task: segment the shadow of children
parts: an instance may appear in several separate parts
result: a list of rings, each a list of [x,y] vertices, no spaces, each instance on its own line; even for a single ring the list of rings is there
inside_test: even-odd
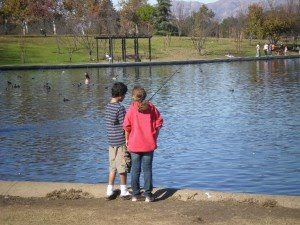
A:
[[[179,189],[167,188],[163,189],[160,189],[156,191],[153,195],[154,195],[155,201],[159,201],[168,199],[168,198],[173,196]]]
[[[118,189],[115,189],[117,190],[114,190],[112,195],[106,197],[106,201],[107,199],[108,201],[116,199],[120,194],[122,192]]]

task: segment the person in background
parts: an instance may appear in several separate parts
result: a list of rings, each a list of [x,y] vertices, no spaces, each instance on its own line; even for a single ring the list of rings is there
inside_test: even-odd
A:
[[[261,53],[260,55],[260,44],[259,42],[256,46],[256,57],[260,57]]]
[[[266,57],[268,54],[268,44],[265,43],[263,49]]]
[[[108,62],[111,62],[112,61],[112,57],[106,52],[105,57],[107,61],[108,59]]]
[[[284,51],[284,55],[287,56],[288,50],[287,46],[285,44]]]
[[[272,55],[272,45],[270,43],[268,46],[268,55],[272,56],[270,55]]]
[[[271,48],[272,52],[275,51],[275,47],[276,47],[274,43],[271,45]]]

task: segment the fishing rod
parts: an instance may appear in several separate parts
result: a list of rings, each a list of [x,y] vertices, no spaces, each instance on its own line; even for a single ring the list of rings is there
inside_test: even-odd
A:
[[[114,81],[117,81],[118,76],[124,74],[122,71],[120,73],[119,71],[115,77],[114,75],[111,79]],[[105,89],[108,89],[109,85],[107,85],[106,84]]]
[[[168,82],[175,74],[179,73],[180,69],[186,64],[182,64],[175,72],[168,77],[157,91],[146,101],[149,101],[163,88]]]

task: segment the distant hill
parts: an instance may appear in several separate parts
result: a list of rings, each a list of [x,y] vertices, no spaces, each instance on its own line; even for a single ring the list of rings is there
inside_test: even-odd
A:
[[[256,3],[260,3],[266,8],[270,7],[269,6],[266,0],[218,0],[217,2],[211,3],[206,4],[208,8],[212,9],[214,11],[216,19],[221,20],[228,17],[232,16],[236,16],[239,12],[243,12],[243,13],[247,12],[249,4],[250,5]],[[183,15],[186,16],[190,15],[194,12],[198,11],[201,6],[203,3],[196,1],[189,1],[173,0],[172,2],[172,6],[171,10],[173,15],[174,15],[178,18],[179,15]],[[273,0],[274,2],[274,6],[281,5],[279,4],[284,4],[287,0]]]

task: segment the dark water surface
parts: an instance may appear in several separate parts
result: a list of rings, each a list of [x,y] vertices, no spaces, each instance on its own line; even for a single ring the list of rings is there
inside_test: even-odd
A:
[[[300,194],[300,59],[282,60],[185,65],[180,70],[155,97],[153,101],[164,116],[165,123],[159,138],[159,147],[155,153],[154,166],[154,185],[162,187],[187,188],[240,192],[296,195]],[[134,85],[139,84],[144,85],[150,97],[170,75],[181,66],[156,66],[154,67],[56,70],[22,71],[0,71],[0,180],[54,181],[94,183],[106,182],[108,170],[107,144],[104,117],[104,108],[110,97],[110,90],[105,88],[113,83],[112,77],[117,76],[117,80],[125,82],[131,90]],[[84,74],[87,70],[91,75],[91,83],[89,87],[76,84],[84,83]],[[123,103],[127,108],[131,102],[128,94]],[[14,89],[7,81],[20,86]],[[50,90],[44,87],[49,82]],[[64,98],[71,101],[63,101]]]

